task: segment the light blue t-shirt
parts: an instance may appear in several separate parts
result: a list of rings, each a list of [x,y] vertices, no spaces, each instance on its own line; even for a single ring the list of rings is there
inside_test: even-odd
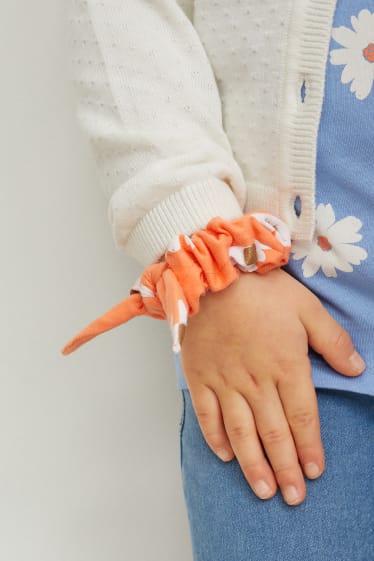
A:
[[[316,353],[311,350],[310,356],[315,387],[333,388],[374,395],[374,143],[374,17],[373,2],[366,0],[339,0],[336,7],[326,70],[325,89],[317,143],[316,188],[316,230],[313,242],[294,242],[289,262],[285,269],[317,295],[331,315],[350,333],[355,346],[366,362],[366,371],[361,375],[354,378],[338,374]],[[178,355],[176,361],[178,389],[187,388]],[[309,101],[307,83],[302,95],[305,103]]]

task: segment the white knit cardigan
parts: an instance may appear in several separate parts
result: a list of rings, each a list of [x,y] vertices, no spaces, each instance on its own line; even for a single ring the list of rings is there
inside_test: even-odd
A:
[[[330,0],[70,0],[69,19],[72,76],[77,92],[77,117],[90,140],[97,165],[101,184],[108,198],[108,214],[116,247],[145,266],[158,260],[164,253],[172,237],[181,232],[189,235],[206,224],[214,216],[231,219],[253,210],[266,210],[288,222],[293,239],[312,239],[314,226],[316,143],[323,96],[326,62],[335,2]],[[301,208],[301,212],[295,210],[295,200]]]

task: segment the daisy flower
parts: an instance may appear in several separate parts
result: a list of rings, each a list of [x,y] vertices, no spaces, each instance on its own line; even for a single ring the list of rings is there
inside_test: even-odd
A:
[[[348,216],[336,222],[334,210],[330,204],[325,205],[321,203],[316,210],[316,226],[314,236],[312,241],[295,241],[292,245],[293,260],[304,259],[302,269],[304,277],[313,277],[321,267],[324,274],[328,277],[337,277],[336,269],[346,272],[353,272],[352,264],[359,265],[361,261],[367,258],[367,252],[362,247],[352,244],[362,239],[362,235],[358,233],[362,226],[362,222],[357,218],[353,216]]]
[[[330,51],[330,62],[334,65],[345,65],[341,75],[341,82],[344,84],[351,82],[350,91],[355,94],[357,99],[362,100],[366,98],[370,93],[372,89],[374,78],[374,14],[366,9],[362,9],[357,16],[352,16],[351,19],[353,30],[344,26],[333,28],[332,33],[332,38],[345,48],[334,49]]]

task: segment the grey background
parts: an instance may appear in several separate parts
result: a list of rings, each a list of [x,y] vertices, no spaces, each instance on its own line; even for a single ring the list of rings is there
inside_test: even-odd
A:
[[[179,424],[182,398],[176,388],[174,366],[167,323],[149,318],[139,318],[97,338],[66,358],[59,351],[71,336],[124,297],[142,269],[115,249],[106,215],[106,201],[101,191],[89,145],[79,128],[75,115],[75,93],[69,78],[66,3],[55,0],[2,3],[0,20],[1,94],[1,187],[0,191],[1,307],[2,314],[0,348],[0,559],[10,561],[191,561],[191,554],[179,463]]]

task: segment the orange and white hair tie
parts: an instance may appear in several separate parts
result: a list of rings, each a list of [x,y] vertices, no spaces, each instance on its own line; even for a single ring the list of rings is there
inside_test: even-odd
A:
[[[172,348],[175,353],[180,352],[185,327],[189,317],[197,313],[199,309],[199,299],[208,290],[219,291],[227,287],[240,275],[240,271],[263,274],[288,262],[291,245],[290,233],[287,225],[278,218],[263,211],[259,211],[228,221],[216,216],[210,220],[205,229],[200,230],[189,236],[182,233],[172,239],[164,256],[164,261],[152,264],[145,269],[142,274],[131,288],[129,296],[91,323],[66,344],[61,351],[63,355],[68,355],[82,345],[98,335],[124,323],[137,316],[146,315],[159,319],[167,319],[172,335]]]

